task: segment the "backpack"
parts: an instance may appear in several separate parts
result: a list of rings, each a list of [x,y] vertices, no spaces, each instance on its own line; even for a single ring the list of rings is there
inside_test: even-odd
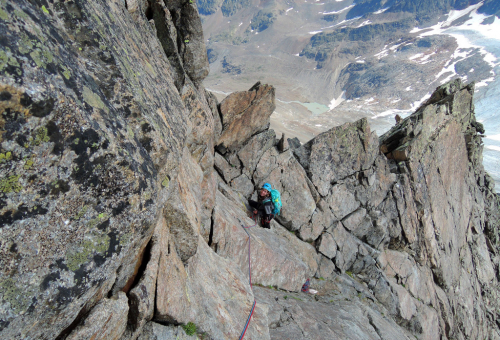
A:
[[[271,192],[271,199],[273,203],[274,207],[273,214],[275,215],[279,215],[282,207],[282,205],[280,193],[278,190],[274,189],[272,189]]]

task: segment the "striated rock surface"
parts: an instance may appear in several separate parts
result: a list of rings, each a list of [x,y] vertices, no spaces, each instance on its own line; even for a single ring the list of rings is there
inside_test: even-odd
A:
[[[293,244],[286,237],[289,232],[285,230],[284,235],[257,226],[248,230],[251,236],[251,249],[252,279],[254,283],[273,286],[290,291],[299,291],[307,278],[315,273],[317,269],[316,253],[313,247],[297,239],[299,249],[294,249]],[[248,275],[248,237],[243,228],[255,225],[254,221],[247,217],[245,212],[232,202],[221,194],[217,194],[217,206],[214,211],[214,220],[212,246],[219,255],[234,260],[241,268],[242,272]],[[278,225],[274,228],[283,228]]]
[[[95,306],[91,312],[86,318],[82,325],[76,327],[66,339],[76,340],[93,339],[99,340],[110,339],[120,339],[126,328],[128,308],[126,293],[120,292],[116,301],[109,299],[103,299],[99,304]]]
[[[55,2],[21,0],[0,4],[0,254],[0,339],[190,339],[179,325],[196,325],[195,339],[234,339],[240,336],[255,299],[256,307],[246,334],[247,339],[499,339],[500,200],[482,166],[481,125],[474,120],[473,86],[454,81],[442,86],[414,113],[377,140],[364,119],[331,129],[302,146],[291,140],[288,145],[267,127],[274,107],[274,87],[258,83],[250,90],[229,95],[221,104],[200,85],[209,70],[196,3],[189,1],[107,1],[99,0]],[[281,192],[284,210],[265,230],[249,218],[246,202],[265,181]],[[308,277],[319,294],[315,296],[298,292]],[[249,260],[254,288],[249,282]]]

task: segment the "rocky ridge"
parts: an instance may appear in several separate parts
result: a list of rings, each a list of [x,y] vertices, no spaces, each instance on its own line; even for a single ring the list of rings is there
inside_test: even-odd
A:
[[[481,163],[481,126],[475,119],[472,101],[474,86],[454,81],[439,88],[425,104],[379,139],[364,119],[331,129],[303,145],[294,140],[278,139],[268,124],[275,107],[275,87],[258,83],[248,91],[235,92],[219,103],[200,83],[208,72],[208,61],[196,3],[189,1],[89,1],[82,2],[36,1],[0,2],[1,62],[1,142],[0,337],[16,339],[175,339],[179,338],[232,339],[239,337],[255,297],[257,304],[246,339],[313,339],[336,338],[363,339],[459,339],[480,338],[499,339],[499,200]],[[253,225],[244,202],[266,181],[282,192],[283,210],[270,229],[250,228],[253,291],[248,282],[248,237],[241,226]],[[308,277],[319,293],[315,296],[298,293]],[[199,335],[188,336],[180,326],[195,323]]]

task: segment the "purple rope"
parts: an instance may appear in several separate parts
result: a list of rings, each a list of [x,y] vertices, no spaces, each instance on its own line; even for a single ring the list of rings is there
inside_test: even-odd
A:
[[[244,229],[248,236],[249,245],[248,249],[249,269],[249,280],[250,286],[253,293],[253,289],[251,277],[251,240],[250,235],[246,229],[249,228],[253,227],[257,225],[257,218],[255,218],[255,224],[251,226],[245,226],[241,225]],[[242,340],[244,337],[248,327],[256,305],[256,300],[254,299],[253,305],[250,313],[247,320],[244,328],[240,336],[239,340]],[[253,220],[255,216],[255,213],[252,217]]]

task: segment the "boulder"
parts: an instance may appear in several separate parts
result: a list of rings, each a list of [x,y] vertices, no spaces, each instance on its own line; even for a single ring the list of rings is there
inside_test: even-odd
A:
[[[276,136],[273,130],[267,130],[254,136],[238,151],[238,157],[243,165],[243,171],[247,176],[252,177],[255,170],[263,154],[269,149],[274,146]]]
[[[320,134],[299,148],[303,149],[295,154],[300,154],[299,160],[302,165],[307,171],[311,179],[318,191],[323,197],[328,195],[332,183],[337,182],[357,172],[368,169],[373,163],[378,153],[378,146],[376,134],[371,132],[367,121],[365,118],[353,123],[347,123],[341,126],[333,128]]]
[[[380,263],[386,274],[390,278],[396,276],[399,281],[411,294],[415,298],[428,305],[437,305],[436,294],[436,290],[431,271],[424,267],[419,266],[412,257],[407,254],[408,253],[391,250],[385,250],[379,257],[377,261]]]
[[[230,200],[243,211],[250,211],[250,206],[249,206],[247,198],[243,196],[243,194],[235,190],[226,184],[225,185],[224,181],[220,180],[218,183],[218,191],[228,199]]]
[[[218,141],[218,149],[234,151],[242,147],[245,142],[249,140],[251,136],[263,131],[268,128],[270,121],[270,115],[274,112],[275,106],[275,90],[273,86],[267,85],[262,85],[258,84],[248,91],[236,92],[231,94],[220,103],[220,110],[222,119],[223,129],[222,133]]]
[[[302,226],[298,233],[298,237],[307,242],[311,242],[317,239],[325,229],[328,229],[333,224],[335,219],[328,205],[324,200],[320,200],[317,205],[317,207],[313,214],[309,223]]]
[[[349,214],[355,211],[360,205],[360,203],[356,199],[352,191],[348,189],[347,185],[343,184],[337,184],[331,188],[331,192],[326,200],[334,215],[337,220],[343,219],[345,217]]]
[[[333,262],[328,257],[322,256],[319,265],[318,276],[321,278],[326,279],[330,279],[335,270],[335,266]]]
[[[289,150],[289,146],[288,139],[286,139],[285,134],[286,133],[282,133],[282,135],[279,141],[278,142],[277,147],[279,152],[281,153]]]
[[[333,236],[333,238],[338,246],[338,250],[335,259],[335,265],[343,272],[349,270],[354,263],[356,259],[358,251],[358,243],[351,234],[346,231],[339,221],[337,224],[330,228],[330,231]]]
[[[243,174],[235,178],[230,182],[230,186],[235,190],[242,194],[245,197],[250,197],[254,191],[254,186],[251,180],[244,174]]]
[[[333,259],[337,253],[337,245],[333,237],[330,233],[326,232],[327,233],[323,233],[320,239],[318,247],[318,251],[330,259]]]
[[[352,232],[355,231],[365,218],[367,214],[366,209],[362,208],[360,208],[354,212],[349,215],[344,219],[342,221],[343,226],[348,230]]]
[[[215,165],[214,163],[215,168],[227,184],[235,178],[241,175],[241,170],[239,167],[233,166],[222,156],[218,153],[216,151],[215,156]]]
[[[311,276],[317,270],[320,257],[316,250],[312,245],[308,243],[303,241],[296,237],[295,233],[291,232],[273,220],[271,223],[271,230],[277,235],[288,242],[287,250],[293,255],[296,256],[304,262],[310,269]]]

